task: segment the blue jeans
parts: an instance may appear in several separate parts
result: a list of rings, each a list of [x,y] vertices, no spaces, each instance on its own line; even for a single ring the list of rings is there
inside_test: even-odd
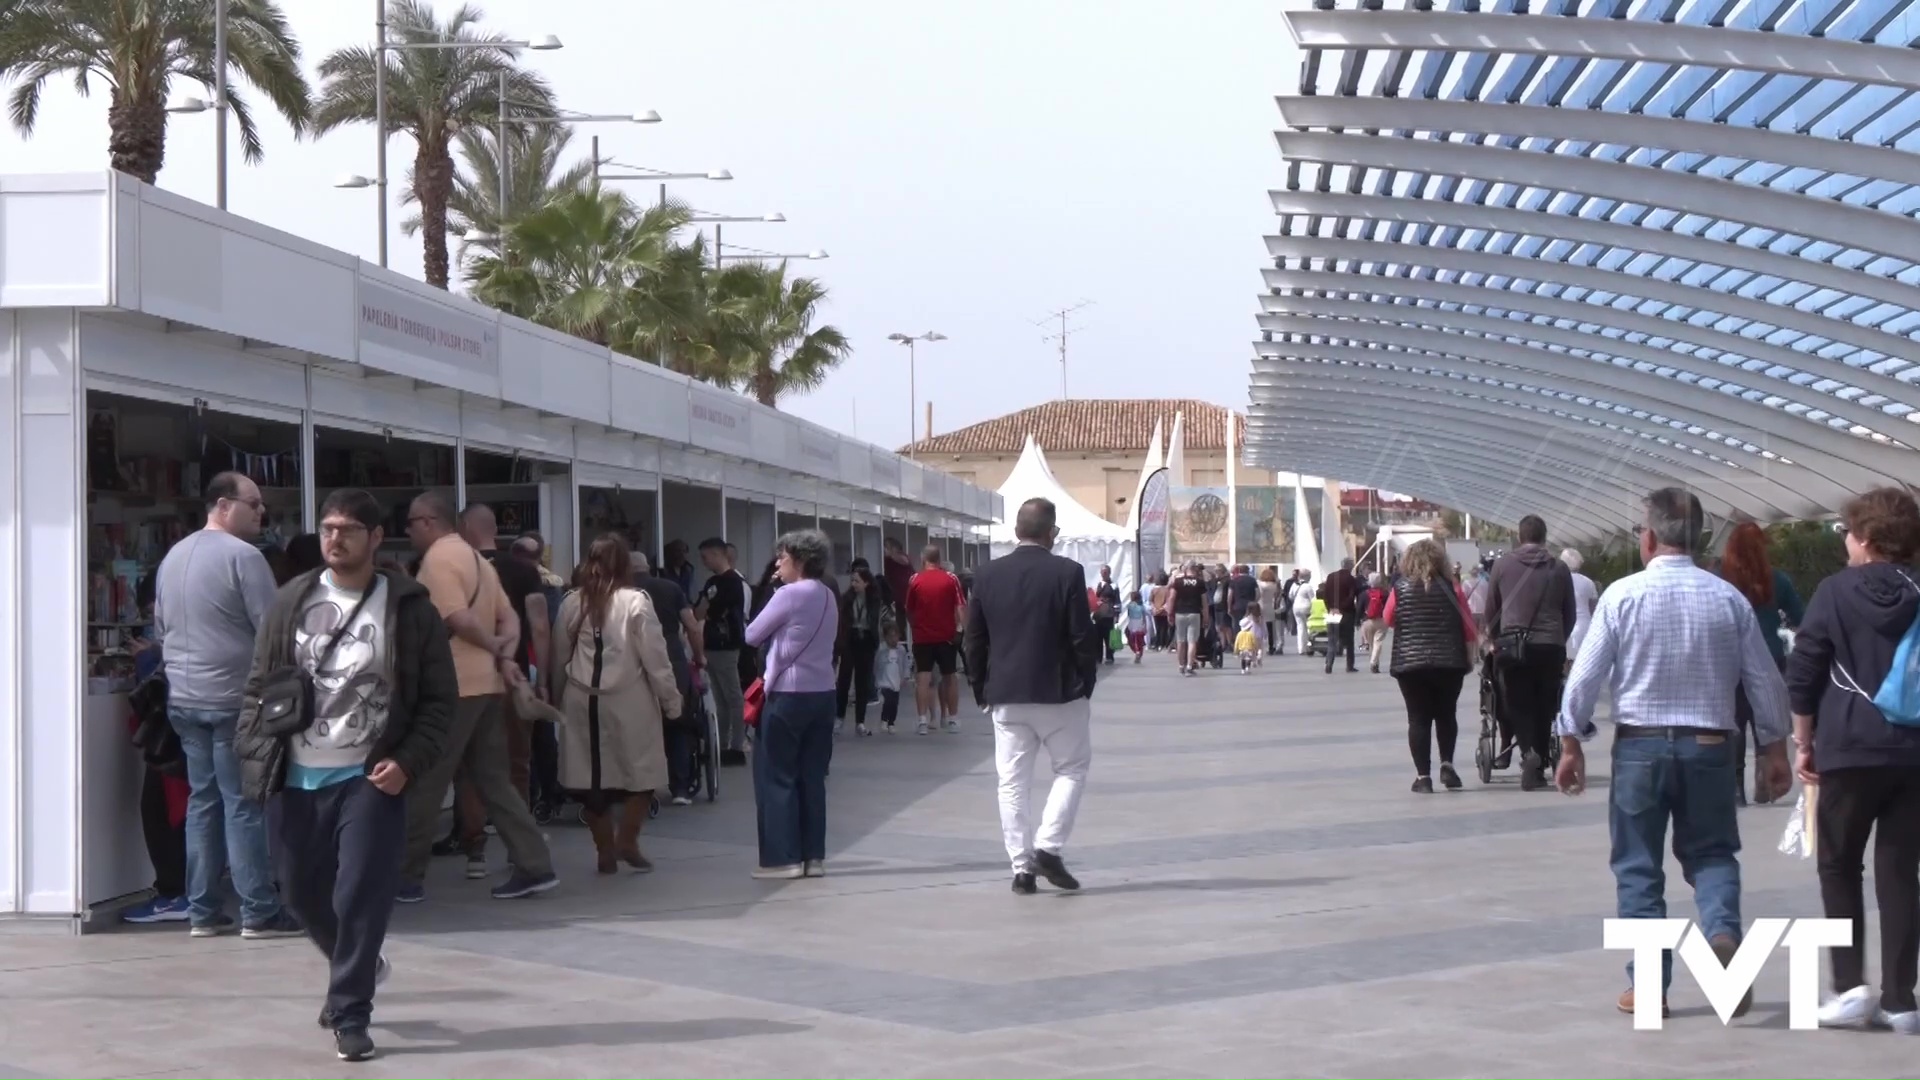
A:
[[[1616,880],[1617,913],[1620,918],[1666,918],[1664,852],[1668,819],[1673,823],[1672,849],[1695,896],[1698,928],[1709,938],[1741,938],[1739,839],[1735,798],[1737,780],[1732,733],[1705,736],[1686,730],[1614,737],[1609,795],[1610,864]],[[1663,989],[1671,985],[1673,957],[1670,951],[1663,956]]]
[[[264,924],[279,912],[281,905],[274,888],[263,806],[243,797],[240,766],[232,745],[238,712],[177,707],[169,708],[169,719],[182,744],[191,791],[186,816],[188,895],[192,925],[210,925],[223,914],[224,898],[218,894],[223,870],[230,869],[235,889],[239,894],[243,927]]]
[[[832,729],[837,703],[835,691],[767,693],[753,755],[753,775],[756,799],[760,866],[769,868],[796,865],[808,860],[824,860],[826,844],[826,778],[833,747]]]

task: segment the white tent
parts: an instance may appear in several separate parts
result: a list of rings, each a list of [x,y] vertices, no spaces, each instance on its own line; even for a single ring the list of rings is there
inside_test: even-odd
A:
[[[992,557],[1007,555],[1017,544],[1012,520],[1022,502],[1035,498],[1046,498],[1055,505],[1059,534],[1053,552],[1083,564],[1089,586],[1098,579],[1100,566],[1112,566],[1114,579],[1124,596],[1134,589],[1134,533],[1091,512],[1066,492],[1053,473],[1038,443],[1029,434],[1020,459],[998,491],[1004,500],[1008,520],[991,525],[989,535]]]
[[[1131,501],[1125,527],[1130,534],[1137,534],[1140,524],[1140,498],[1148,479],[1165,465],[1162,453],[1162,434],[1161,421],[1156,419],[1149,446]]]

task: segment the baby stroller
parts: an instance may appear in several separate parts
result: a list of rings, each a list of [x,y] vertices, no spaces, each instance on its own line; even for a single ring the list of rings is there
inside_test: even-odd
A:
[[[1219,670],[1224,666],[1225,654],[1216,629],[1211,625],[1202,626],[1198,644],[1195,649],[1194,660],[1196,666],[1206,665]]]
[[[1324,600],[1315,598],[1311,604],[1306,626],[1308,636],[1299,648],[1302,655],[1325,655],[1329,647],[1329,642],[1327,618],[1328,610]]]
[[[1480,685],[1479,699],[1480,728],[1475,750],[1476,771],[1482,784],[1490,784],[1495,771],[1508,768],[1518,751],[1512,742],[1503,742],[1502,733],[1506,726],[1501,723],[1501,685],[1493,658],[1484,658],[1479,665]],[[1547,741],[1546,770],[1549,779],[1553,776],[1560,754],[1559,737],[1550,737]]]

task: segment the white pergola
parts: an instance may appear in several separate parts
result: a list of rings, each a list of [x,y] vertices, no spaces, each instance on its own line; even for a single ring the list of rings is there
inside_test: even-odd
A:
[[[1537,512],[1562,539],[1599,539],[1636,523],[1641,496],[1658,485],[1687,486],[1715,517],[1769,521],[1830,515],[1857,491],[1919,477],[1920,231],[1920,22],[1904,0],[1531,0],[1382,0],[1317,0],[1286,18],[1302,54],[1299,93],[1278,98],[1286,188],[1270,194],[1281,227],[1269,238],[1248,424],[1248,462],[1391,488],[1502,521]]]

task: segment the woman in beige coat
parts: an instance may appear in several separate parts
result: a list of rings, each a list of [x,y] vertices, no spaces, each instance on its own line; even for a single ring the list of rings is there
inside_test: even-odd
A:
[[[668,787],[668,770],[663,741],[663,720],[679,716],[683,703],[672,669],[661,624],[647,594],[631,586],[632,569],[625,539],[610,533],[594,541],[578,576],[581,585],[560,605],[555,643],[564,663],[552,666],[553,695],[563,719],[560,729],[559,784],[581,802],[596,847],[599,873],[612,874],[623,860],[637,873],[653,869],[636,843],[654,791]]]

